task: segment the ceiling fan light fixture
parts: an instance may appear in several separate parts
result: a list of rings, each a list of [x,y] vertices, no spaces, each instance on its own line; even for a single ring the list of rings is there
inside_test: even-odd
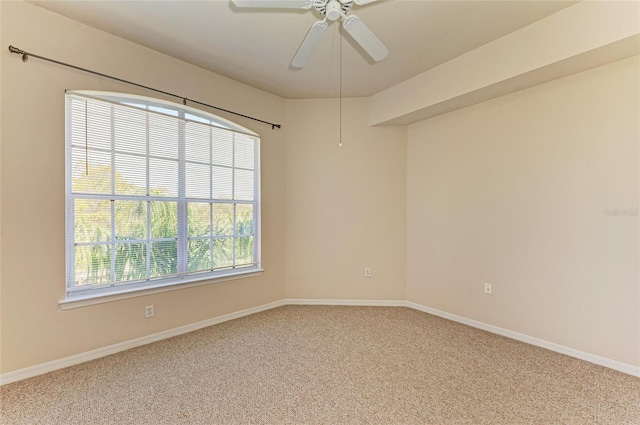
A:
[[[326,15],[327,19],[331,21],[335,21],[339,19],[341,17],[342,13],[342,4],[340,3],[336,0],[332,0],[327,4],[326,9]]]

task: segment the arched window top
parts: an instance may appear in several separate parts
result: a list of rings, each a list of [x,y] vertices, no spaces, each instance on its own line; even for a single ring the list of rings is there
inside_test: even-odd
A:
[[[260,136],[254,132],[231,121],[210,113],[188,106],[169,101],[143,96],[124,93],[86,90],[69,90],[68,93],[77,94],[83,96],[126,105],[167,115],[181,118],[187,121],[199,122],[205,124],[258,137]]]

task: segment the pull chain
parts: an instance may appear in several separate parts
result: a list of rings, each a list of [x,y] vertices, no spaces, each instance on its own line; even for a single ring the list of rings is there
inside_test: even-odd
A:
[[[339,147],[342,147],[342,41],[343,37],[342,30],[342,26],[339,26],[339,36],[340,40],[339,57],[339,112]]]

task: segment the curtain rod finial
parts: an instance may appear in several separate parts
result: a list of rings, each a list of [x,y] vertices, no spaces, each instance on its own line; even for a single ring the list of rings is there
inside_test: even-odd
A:
[[[20,54],[22,55],[22,60],[23,62],[27,62],[29,57],[28,58],[28,54],[26,52],[11,45],[8,48],[11,53]]]

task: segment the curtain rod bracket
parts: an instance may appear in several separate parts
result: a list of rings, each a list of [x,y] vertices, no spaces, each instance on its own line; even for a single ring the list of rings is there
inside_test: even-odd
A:
[[[131,85],[159,93],[181,99],[186,107],[187,99],[193,103],[238,116],[272,126],[272,130],[276,128],[280,129],[282,125],[273,123],[253,117],[235,112],[212,105],[191,99],[147,86],[120,78],[84,68],[31,53],[24,51],[9,44],[9,52],[17,54],[21,54],[23,62],[27,62],[30,56],[63,66],[64,66],[88,73]]]

